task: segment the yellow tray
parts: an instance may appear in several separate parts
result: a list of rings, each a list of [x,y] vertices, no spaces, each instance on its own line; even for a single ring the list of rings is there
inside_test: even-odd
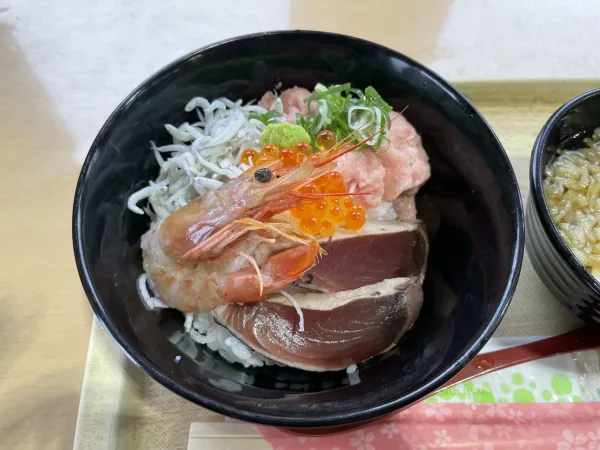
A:
[[[75,448],[79,450],[102,450],[125,449],[131,450],[176,449],[204,450],[242,448],[249,450],[270,449],[269,445],[257,434],[251,425],[231,420],[193,405],[167,390],[144,374],[125,357],[95,320],[92,330],[75,437]],[[591,89],[600,87],[599,80],[573,80],[567,81],[489,82],[456,82],[457,88],[468,96],[488,121],[501,140],[516,171],[524,201],[529,193],[528,169],[530,152],[537,134],[544,123],[559,106],[574,96]],[[553,299],[533,271],[526,255],[514,298],[505,318],[493,337],[520,336],[546,336],[559,334],[577,327],[580,323]]]

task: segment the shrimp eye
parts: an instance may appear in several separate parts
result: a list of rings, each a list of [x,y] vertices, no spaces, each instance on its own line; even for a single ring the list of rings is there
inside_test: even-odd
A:
[[[270,181],[272,177],[272,173],[270,169],[268,168],[260,168],[262,169],[258,169],[254,174],[254,177],[256,181],[263,183]]]

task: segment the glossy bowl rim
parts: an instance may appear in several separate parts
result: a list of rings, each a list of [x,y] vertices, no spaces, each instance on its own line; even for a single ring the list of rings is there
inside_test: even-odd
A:
[[[554,112],[542,127],[533,146],[529,171],[531,190],[535,210],[540,218],[540,222],[545,235],[555,249],[579,279],[598,295],[600,295],[600,282],[593,277],[576,257],[559,233],[558,229],[551,216],[543,190],[543,169],[542,162],[550,135],[559,122],[574,109],[592,98],[600,97],[600,88],[590,90],[570,99]]]
[[[500,323],[512,299],[520,273],[524,249],[524,216],[522,200],[514,170],[502,144],[491,127],[474,105],[452,85],[430,69],[399,52],[367,40],[341,34],[308,30],[275,30],[243,35],[222,40],[197,49],[177,59],[160,69],[136,87],[115,109],[103,125],[93,142],[83,164],[75,192],[73,211],[72,234],[75,259],[80,279],[87,297],[100,323],[115,342],[134,364],[160,384],[184,398],[203,407],[234,418],[260,424],[293,428],[333,427],[366,421],[397,411],[422,399],[451,379],[471,361],[487,342]],[[505,161],[510,181],[510,192],[514,206],[514,215],[511,219],[515,229],[515,237],[511,251],[510,270],[499,304],[486,326],[480,334],[472,337],[473,342],[455,362],[441,371],[437,377],[408,394],[370,408],[342,415],[327,414],[300,418],[292,418],[267,412],[248,412],[216,397],[212,398],[204,397],[197,392],[182,386],[160,370],[147,356],[134,350],[111,320],[104,308],[100,297],[94,288],[90,271],[87,267],[82,237],[81,215],[85,194],[84,187],[88,171],[99,148],[99,144],[110,131],[118,116],[155,81],[170,73],[181,64],[198,56],[208,50],[230,43],[249,39],[281,36],[294,34],[317,39],[321,36],[338,38],[379,49],[404,61],[428,75],[447,90],[455,95],[455,100],[463,103],[465,107],[480,123],[482,128],[488,130],[499,155]]]

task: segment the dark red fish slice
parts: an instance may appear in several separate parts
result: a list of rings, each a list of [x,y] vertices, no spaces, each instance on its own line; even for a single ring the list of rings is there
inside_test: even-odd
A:
[[[307,275],[312,285],[325,292],[336,292],[355,289],[377,283],[383,280],[402,277],[421,276],[426,263],[427,253],[427,238],[423,225],[419,223],[382,222],[370,226],[362,233],[338,236],[320,244],[327,253]]]
[[[307,276],[305,282],[293,296],[301,310],[301,314],[293,307],[291,300],[282,294],[257,303],[231,304],[219,307],[212,313],[215,319],[251,348],[283,364],[311,371],[324,371],[343,370],[391,348],[413,324],[421,308],[423,296],[421,287],[428,251],[427,237],[422,222],[381,221],[368,224],[358,233],[342,232],[320,242],[326,253]]]
[[[315,371],[342,370],[353,364],[357,364],[370,357],[383,352],[395,344],[414,322],[422,305],[422,290],[420,281],[417,277],[407,278],[397,278],[352,291],[346,291],[333,294],[312,293],[296,295],[303,313],[304,327],[299,329],[299,315],[287,299],[278,297],[267,301],[250,304],[231,304],[217,308],[213,314],[216,320],[253,349],[279,362],[302,369]]]

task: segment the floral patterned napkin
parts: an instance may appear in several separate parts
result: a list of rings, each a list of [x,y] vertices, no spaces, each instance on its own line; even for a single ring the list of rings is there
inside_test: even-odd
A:
[[[434,404],[423,402],[397,414],[387,421],[369,425],[358,430],[338,435],[319,438],[296,436],[274,428],[259,427],[259,431],[275,450],[431,450],[445,448],[480,450],[552,449],[561,450],[600,450],[600,403],[463,404],[455,403],[442,403]]]
[[[456,448],[474,450],[554,449],[561,450],[600,450],[600,360],[598,351],[589,351],[569,354],[524,364],[486,375],[445,390],[381,422],[367,425],[358,430],[332,436],[313,438],[293,435],[275,428],[258,427],[259,431],[275,450],[429,450],[445,448]]]

